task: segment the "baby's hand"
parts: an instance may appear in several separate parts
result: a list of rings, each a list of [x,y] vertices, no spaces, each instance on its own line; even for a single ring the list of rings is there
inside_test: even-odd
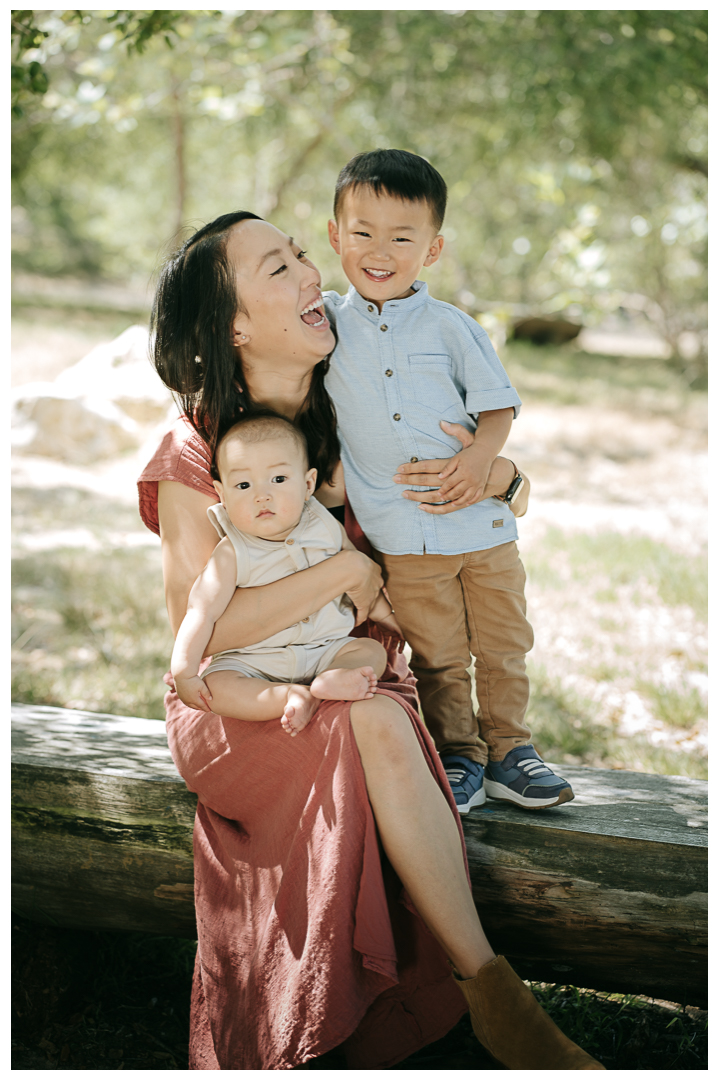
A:
[[[188,678],[174,677],[176,690],[181,700],[188,706],[204,712],[212,712],[212,694],[203,679],[198,676]]]

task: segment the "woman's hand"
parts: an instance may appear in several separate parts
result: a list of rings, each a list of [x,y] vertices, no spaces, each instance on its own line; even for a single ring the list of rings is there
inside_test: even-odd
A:
[[[332,559],[344,558],[348,563],[347,572],[354,578],[352,586],[345,588],[345,592],[348,596],[356,609],[356,615],[355,626],[359,625],[367,619],[370,610],[376,602],[383,586],[383,580],[381,571],[378,565],[362,553],[353,548],[340,553]]]
[[[430,514],[446,514],[487,498],[504,495],[516,474],[512,462],[502,457],[496,457],[492,463],[486,481],[484,476],[472,477],[474,436],[461,425],[442,421],[441,425],[444,431],[458,439],[463,444],[463,450],[451,458],[427,460],[400,465],[394,479],[395,483],[435,488],[429,491],[403,491],[403,497],[421,504],[420,509]],[[447,501],[448,495],[457,485],[459,467],[468,483],[463,489],[463,497],[459,500]],[[471,498],[464,497],[468,486],[474,487]],[[481,461],[482,471],[486,468],[485,462]],[[450,472],[451,463],[455,464]]]

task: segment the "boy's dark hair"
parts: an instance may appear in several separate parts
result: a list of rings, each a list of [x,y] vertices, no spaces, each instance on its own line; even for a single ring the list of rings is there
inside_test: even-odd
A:
[[[269,409],[258,409],[230,425],[217,439],[210,469],[212,479],[220,481],[220,477],[217,465],[217,459],[220,448],[229,437],[237,434],[245,441],[252,443],[262,442],[275,438],[289,438],[303,457],[306,468],[309,468],[308,444],[304,433],[299,427],[287,418]]]
[[[358,187],[369,187],[378,195],[382,193],[411,202],[426,201],[430,209],[434,228],[439,231],[443,223],[447,201],[447,187],[442,177],[432,165],[423,158],[407,151],[392,149],[378,149],[358,154],[346,164],[339,174],[335,189],[334,206],[334,216],[336,221],[341,210],[345,191]]]
[[[243,415],[260,411],[250,397],[242,369],[242,358],[232,343],[231,328],[237,313],[243,311],[234,272],[227,259],[226,247],[231,228],[245,220],[263,220],[251,212],[239,211],[223,215],[199,230],[168,260],[160,275],[151,320],[153,339],[151,358],[161,379],[176,395],[185,415],[213,452],[219,436]],[[327,357],[314,367],[307,396],[295,420],[307,439],[312,467],[318,469],[318,486],[331,480],[340,457],[334,407],[323,382],[330,363]]]

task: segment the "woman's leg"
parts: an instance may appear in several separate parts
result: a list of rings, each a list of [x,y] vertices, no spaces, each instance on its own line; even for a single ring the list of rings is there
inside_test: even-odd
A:
[[[351,705],[351,722],[363,765],[369,797],[385,851],[408,892],[420,916],[446,952],[460,976],[458,986],[468,1002],[474,1032],[481,1042],[500,1063],[512,1069],[543,1070],[547,1069],[604,1070],[603,1066],[570,1040],[557,1027],[503,957],[496,957],[482,930],[467,881],[457,825],[447,803],[428,768],[409,718],[400,705],[383,694]]]
[[[351,707],[351,721],[366,778],[368,792],[384,849],[420,915],[463,978],[473,978],[480,967],[494,959],[495,955],[482,930],[467,880],[461,843],[455,819],[425,760],[419,743],[405,710],[396,702],[384,695],[377,695],[370,700],[356,702]]]

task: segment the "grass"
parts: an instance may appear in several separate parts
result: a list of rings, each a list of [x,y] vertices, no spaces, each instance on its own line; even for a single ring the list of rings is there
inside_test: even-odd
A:
[[[76,549],[58,549],[16,559],[13,566],[13,700],[164,719],[162,674],[168,669],[172,643],[164,604],[159,549],[151,548],[94,553]]]
[[[703,559],[679,555],[655,540],[613,533],[567,534],[551,528],[525,552],[531,618],[538,639],[530,664],[532,692],[528,719],[539,748],[552,761],[706,777],[704,752],[671,745],[654,745],[641,735],[622,733],[623,702],[634,693],[656,720],[687,737],[700,729],[705,713],[704,697],[688,677],[704,665],[704,652],[696,643],[706,600],[706,569]],[[163,595],[158,547],[113,548],[112,535],[141,529],[135,507],[73,488],[42,491],[27,489],[14,493],[15,530],[30,537],[56,532],[61,544],[63,531],[83,526],[97,550],[59,546],[37,554],[20,551],[13,562],[13,700],[163,719],[164,674],[172,648]],[[674,680],[667,685],[657,679],[662,663],[673,663]]]
[[[591,407],[621,408],[656,415],[678,416],[678,412],[688,410],[695,414],[704,397],[703,387],[691,388],[677,364],[652,358],[630,357],[619,358],[586,353],[574,346],[552,346],[538,347],[523,341],[509,341],[501,349],[501,359],[514,385],[522,388],[522,399],[564,405],[587,405]]]
[[[64,1070],[187,1070],[190,985],[195,953],[195,942],[135,933],[91,932],[45,927],[17,917],[13,918],[12,951],[13,1070],[55,1069]],[[707,1018],[701,1010],[663,1005],[642,998],[593,992],[569,986],[531,983],[533,991],[561,1029],[611,1069],[647,1070],[656,1069],[694,1070],[707,1068]],[[445,1037],[393,1067],[398,1070],[496,1069],[473,1035],[467,1015]],[[347,1069],[342,1051],[338,1048],[311,1062],[310,1069],[340,1071]]]
[[[650,683],[641,683],[637,689],[651,702],[654,714],[663,722],[687,729],[691,729],[707,718],[707,703],[696,687],[683,686],[679,688],[654,685]]]
[[[643,536],[627,535],[607,530],[595,533],[567,533],[550,526],[541,542],[523,557],[529,575],[542,587],[563,588],[570,582],[586,583],[593,580],[595,598],[601,602],[617,603],[619,586],[648,584],[656,590],[659,601],[669,606],[688,605],[699,619],[707,619],[707,593],[708,587],[707,560],[699,556],[682,555],[665,544]]]

